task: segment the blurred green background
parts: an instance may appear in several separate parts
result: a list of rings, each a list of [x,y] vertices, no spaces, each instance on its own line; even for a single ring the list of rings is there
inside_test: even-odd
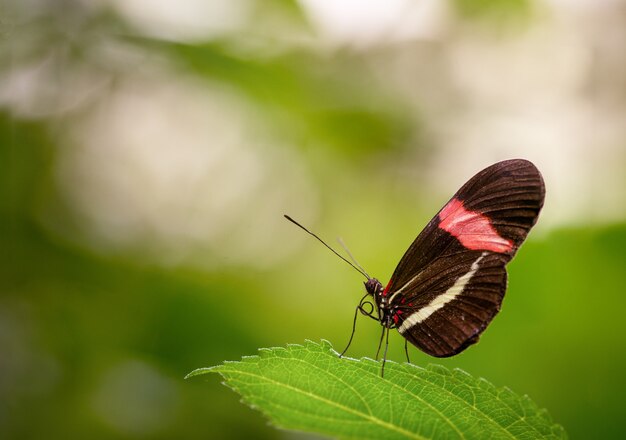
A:
[[[325,338],[341,350],[348,339],[354,307],[364,292],[359,275],[281,217],[287,212],[331,241],[340,234],[365,269],[385,283],[405,249],[430,218],[466,179],[494,161],[515,157],[530,158],[543,171],[547,188],[546,204],[539,223],[509,269],[509,287],[502,311],[475,347],[452,359],[434,360],[412,349],[412,361],[420,366],[432,362],[459,368],[531,397],[565,427],[573,439],[625,437],[623,398],[626,387],[626,336],[621,323],[626,305],[626,9],[623,2],[441,1],[342,2],[269,0],[149,2],[145,0],[14,0],[0,7],[0,439],[170,439],[304,439],[312,436],[275,430],[215,378],[183,381],[190,370],[254,354],[258,348]],[[361,319],[350,356],[374,356],[379,333],[376,323]],[[403,361],[403,340],[395,335],[389,358]]]

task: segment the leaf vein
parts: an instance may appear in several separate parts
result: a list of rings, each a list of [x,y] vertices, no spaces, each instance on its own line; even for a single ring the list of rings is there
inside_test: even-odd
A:
[[[243,375],[253,377],[273,384],[307,396],[314,399],[347,412],[363,418],[390,430],[395,431],[404,435],[408,438],[412,438],[420,440],[426,440],[426,438],[418,435],[387,422],[372,415],[357,411],[351,408],[332,401],[323,397],[277,381],[261,375],[252,373],[235,370],[219,369],[220,374],[225,373],[229,373],[237,375]]]

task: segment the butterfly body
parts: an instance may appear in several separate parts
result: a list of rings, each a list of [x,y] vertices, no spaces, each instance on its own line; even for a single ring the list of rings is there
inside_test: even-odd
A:
[[[378,315],[378,319],[382,325],[388,328],[392,328],[393,318],[392,318],[397,311],[395,307],[392,307],[386,294],[383,294],[384,290],[382,284],[377,278],[369,278],[364,284],[368,294],[372,296]]]

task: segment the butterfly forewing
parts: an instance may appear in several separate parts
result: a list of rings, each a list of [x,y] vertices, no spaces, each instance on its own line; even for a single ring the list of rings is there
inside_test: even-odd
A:
[[[500,236],[513,242],[512,249],[507,253],[511,258],[525,239],[531,227],[536,223],[539,212],[543,205],[545,193],[544,183],[541,174],[531,162],[517,159],[500,162],[489,167],[480,172],[464,185],[455,195],[452,200],[456,199],[460,200],[466,210],[479,213],[487,217]]]
[[[464,185],[428,224],[415,240],[402,258],[384,292],[391,306],[397,310],[393,317],[394,323],[402,335],[419,348],[432,356],[445,357],[459,353],[474,342],[499,310],[505,292],[507,276],[505,266],[515,253],[536,221],[543,203],[545,190],[541,175],[533,164],[524,160],[511,160],[497,163],[478,173]]]

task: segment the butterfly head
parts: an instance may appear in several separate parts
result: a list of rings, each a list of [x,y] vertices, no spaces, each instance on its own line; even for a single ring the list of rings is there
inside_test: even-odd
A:
[[[382,325],[388,328],[394,328],[396,322],[394,319],[394,315],[402,312],[398,312],[398,308],[390,303],[389,298],[385,293],[382,285],[376,278],[370,278],[364,283],[367,291],[374,298],[374,302],[378,311],[378,318]]]
[[[382,296],[383,288],[382,284],[375,278],[369,278],[364,284],[367,292],[375,298]]]
[[[364,283],[367,291],[374,298],[374,302],[383,315],[385,315],[385,310],[388,309],[389,303],[388,299],[384,291],[381,283],[375,278],[370,278]]]

